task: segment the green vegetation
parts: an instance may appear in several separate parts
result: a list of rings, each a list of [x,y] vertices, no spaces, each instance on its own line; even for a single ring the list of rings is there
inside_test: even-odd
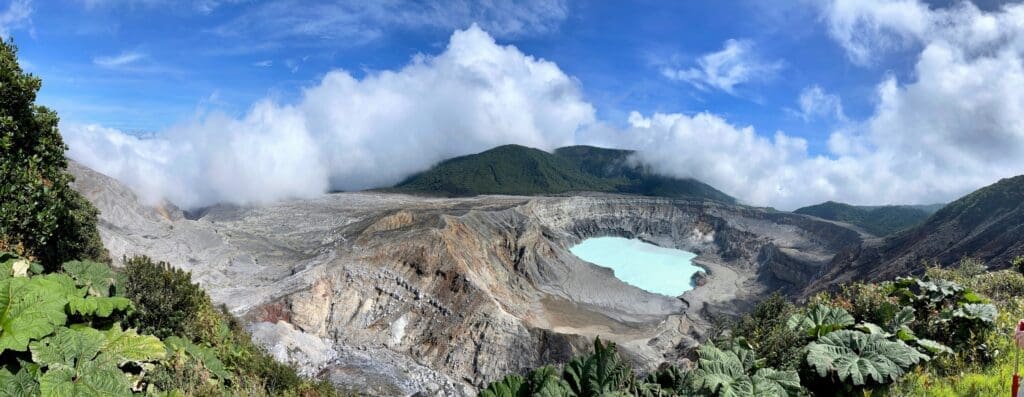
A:
[[[58,117],[52,110],[35,104],[36,93],[41,87],[41,80],[23,72],[18,63],[15,44],[3,40],[0,44],[0,250],[15,252],[39,260],[48,270],[56,270],[63,262],[74,259],[106,260],[106,254],[95,227],[97,212],[85,199],[68,186],[74,178],[66,172],[65,146],[57,128]]]
[[[516,145],[504,145],[481,153],[449,159],[396,185],[394,191],[451,196],[469,196],[483,194],[529,195],[566,193],[583,191],[606,192],[655,196],[696,198],[735,203],[734,199],[708,185],[692,179],[680,179],[657,175],[631,161],[632,151],[579,146],[561,148],[552,153]]]
[[[0,253],[0,396],[84,396],[145,394],[226,395],[274,395],[329,396],[337,394],[327,382],[314,383],[302,378],[291,368],[276,361],[251,341],[249,336],[231,316],[213,306],[208,297],[198,286],[190,283],[189,275],[141,257],[131,259],[125,273],[117,273],[106,264],[88,261],[65,262],[60,272],[49,273],[39,264],[10,253]],[[166,333],[178,329],[166,327],[167,321],[150,322],[158,312],[176,320],[188,331],[162,338],[122,327],[122,323]],[[135,300],[149,292],[190,295],[196,298],[178,306],[154,305],[152,300]],[[160,279],[174,280],[171,288],[152,282]],[[144,274],[149,277],[124,277],[126,273]],[[130,298],[125,291],[136,291]]]
[[[825,219],[847,223],[861,227],[866,231],[878,236],[886,236],[921,223],[930,215],[934,206],[855,206],[837,202],[829,201],[824,203],[796,209],[794,213],[814,216]]]
[[[951,203],[936,213],[934,218],[929,223],[937,223],[948,220],[955,219],[966,231],[978,225],[1009,214],[1013,217],[1012,221],[1014,225],[1019,225],[1019,208],[1024,199],[1024,174],[1011,178],[1005,178],[993,184],[977,190]]]
[[[217,315],[207,294],[197,285],[193,284],[189,273],[172,267],[164,262],[155,263],[145,256],[124,259],[123,275],[126,287],[125,295],[137,303],[138,308],[126,318],[126,323],[144,332],[165,338],[176,335],[184,337],[189,340],[199,340],[211,336],[199,334],[205,330],[214,329]]]
[[[988,271],[980,262],[968,259],[962,261],[958,267],[948,269],[934,268],[927,270],[927,275],[933,279],[951,281],[990,298],[996,307],[995,328],[1002,331],[974,336],[974,346],[962,346],[959,351],[967,352],[966,356],[974,356],[967,360],[944,359],[925,367],[919,368],[892,386],[888,392],[890,396],[978,397],[1008,394],[1014,366],[1016,348],[1012,339],[1012,332],[1020,318],[1024,318],[1024,275],[1015,270]],[[986,317],[993,314],[986,309],[983,313]]]
[[[139,335],[133,330],[123,330],[118,322],[109,323],[112,318],[131,309],[131,301],[117,294],[109,268],[102,264],[87,262],[71,262],[64,265],[61,273],[41,274],[43,267],[12,254],[0,254],[0,364],[0,395],[21,396],[128,395],[143,382],[146,367],[166,356],[164,345],[155,336]]]
[[[814,296],[806,307],[796,307],[777,295],[764,300],[751,313],[723,326],[720,334],[697,349],[697,362],[688,368],[682,363],[666,363],[644,378],[619,361],[613,345],[595,342],[594,353],[576,358],[560,368],[546,367],[529,373],[524,377],[515,374],[489,386],[484,395],[502,396],[523,395],[572,396],[798,396],[922,395],[919,381],[941,379],[953,386],[952,375],[1001,363],[995,329],[999,311],[983,295],[1003,299],[1008,296],[1024,296],[1024,278],[1015,273],[1011,281],[978,273],[971,277],[960,275],[967,270],[948,271],[932,270],[924,279],[904,278],[877,284],[852,284],[835,293]]]

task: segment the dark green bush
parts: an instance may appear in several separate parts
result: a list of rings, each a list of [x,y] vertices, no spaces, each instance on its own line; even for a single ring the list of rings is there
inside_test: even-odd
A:
[[[728,337],[721,337],[715,342],[721,345],[731,345],[735,339],[743,339],[756,354],[764,360],[767,366],[786,370],[797,369],[803,360],[803,348],[808,342],[807,336],[791,329],[787,325],[787,320],[797,311],[796,307],[782,296],[776,293],[758,303],[752,311],[733,323],[729,324],[731,331]]]
[[[126,295],[134,302],[136,310],[127,320],[130,325],[170,340],[167,345],[180,348],[169,353],[170,359],[164,361],[152,372],[150,382],[166,390],[181,390],[191,395],[277,395],[332,396],[338,394],[327,381],[312,382],[298,375],[294,368],[277,361],[263,349],[254,343],[242,324],[222,307],[216,307],[200,286],[192,283],[190,273],[174,268],[163,262],[154,262],[146,257],[140,256],[125,260],[124,283]],[[218,370],[222,365],[227,374]]]
[[[56,271],[63,262],[76,259],[109,260],[96,231],[96,210],[68,185],[74,178],[66,172],[65,145],[57,127],[59,118],[52,110],[35,104],[36,94],[41,86],[41,79],[23,72],[18,63],[15,45],[9,41],[0,41],[0,250],[7,250],[36,259],[49,271]]]
[[[209,313],[213,311],[213,305],[205,291],[199,286],[192,283],[190,273],[173,267],[164,262],[153,262],[149,257],[137,256],[124,261],[124,273],[126,295],[136,303],[136,310],[126,319],[128,324],[144,332],[164,338],[174,335],[182,336],[192,341],[202,341],[212,327],[212,322],[209,318]]]

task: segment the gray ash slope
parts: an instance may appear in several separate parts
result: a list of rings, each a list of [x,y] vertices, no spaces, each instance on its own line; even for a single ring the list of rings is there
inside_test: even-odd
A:
[[[379,395],[401,395],[420,391],[438,395],[469,395],[473,388],[513,371],[563,361],[586,346],[595,335],[618,343],[628,358],[647,370],[666,360],[675,360],[705,336],[708,313],[738,313],[772,290],[800,293],[839,253],[861,245],[863,235],[841,224],[804,216],[711,201],[600,194],[560,197],[485,196],[469,198],[429,198],[380,193],[339,193],[308,200],[285,201],[257,208],[215,206],[192,218],[171,206],[144,206],[126,186],[74,163],[75,187],[100,209],[100,235],[113,256],[144,254],[192,272],[214,299],[248,322],[257,339],[282,360],[296,364],[307,374],[329,377],[338,387]],[[707,284],[676,298],[649,293],[618,281],[610,270],[581,261],[567,250],[584,238],[605,235],[635,237],[697,253],[699,262],[711,272]]]

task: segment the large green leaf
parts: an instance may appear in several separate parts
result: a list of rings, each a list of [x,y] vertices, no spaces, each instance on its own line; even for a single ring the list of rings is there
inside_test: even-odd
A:
[[[108,265],[101,263],[89,261],[72,261],[63,264],[62,268],[64,272],[73,278],[78,286],[84,288],[88,291],[88,295],[103,297],[110,296],[111,287],[114,286],[117,280],[115,273]]]
[[[74,293],[73,282],[65,275],[51,274],[46,276],[22,277],[14,277],[0,280],[0,353],[6,350],[25,351],[31,341],[36,340],[50,334],[59,326],[64,324],[66,320],[64,308],[68,301],[67,296]]]
[[[813,337],[820,337],[833,331],[843,329],[854,325],[855,321],[853,317],[845,310],[841,308],[818,304],[808,309],[805,312],[792,315],[787,323],[789,328],[797,331],[804,332]]]
[[[891,341],[881,335],[849,330],[842,330],[831,333],[808,345],[807,363],[822,377],[826,377],[830,374],[835,374],[841,382],[849,382],[856,386],[864,385],[871,381],[884,385],[903,375],[909,368],[928,357],[901,341]]]
[[[481,397],[528,397],[530,394],[525,380],[522,376],[516,375],[509,375],[499,381],[490,384],[480,394]]]
[[[575,394],[584,396],[599,395],[620,390],[633,374],[629,366],[621,362],[614,343],[602,343],[600,339],[596,338],[594,344],[594,351],[591,355],[575,358],[565,365],[563,371],[563,377]]]
[[[42,397],[62,397],[67,396],[94,397],[125,396],[131,394],[131,379],[115,365],[110,362],[84,361],[73,367],[63,365],[51,368],[40,378],[40,389]]]
[[[52,336],[32,343],[30,348],[34,362],[46,367],[46,371],[40,379],[41,396],[105,396],[130,394],[132,376],[123,372],[119,367],[129,362],[138,363],[157,360],[166,356],[165,348],[159,340],[152,336],[140,336],[133,330],[123,331],[117,323],[110,330],[102,331],[87,327],[69,328],[61,328]]]
[[[991,304],[985,304],[969,303],[963,305],[952,313],[953,317],[969,320],[979,320],[988,323],[993,323],[997,314],[997,310],[995,306]]]
[[[754,396],[771,395],[781,396],[794,395],[798,394],[802,388],[799,377],[796,371],[782,371],[771,368],[761,368],[751,377],[754,390]]]
[[[933,340],[920,338],[915,340],[914,339],[914,343],[929,353],[933,355],[946,354],[954,354],[953,350],[947,346],[939,342]]]
[[[800,389],[798,374],[794,371],[780,371],[770,368],[761,368],[752,373],[755,367],[743,362],[758,362],[752,357],[753,353],[740,348],[735,351],[728,351],[719,349],[710,344],[706,344],[697,349],[699,354],[698,367],[694,372],[693,382],[696,388],[716,396],[754,397],[759,396],[782,396],[797,395]]]
[[[153,335],[139,335],[134,329],[122,330],[119,324],[116,324],[104,333],[106,340],[102,353],[105,359],[114,360],[119,366],[129,362],[138,363],[166,358],[166,350],[162,342]]]
[[[39,384],[33,374],[26,368],[22,368],[17,373],[12,374],[5,369],[0,368],[0,397],[14,397],[35,396],[39,395]]]
[[[105,317],[109,317],[115,310],[124,312],[129,311],[133,308],[133,304],[130,299],[123,297],[112,297],[90,296],[81,297],[75,296],[69,297],[68,306],[71,313],[94,316]]]

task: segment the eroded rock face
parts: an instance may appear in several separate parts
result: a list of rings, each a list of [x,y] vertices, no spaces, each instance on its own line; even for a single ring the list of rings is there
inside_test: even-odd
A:
[[[618,343],[626,357],[648,370],[666,360],[676,360],[705,335],[707,312],[738,313],[770,289],[799,290],[840,250],[860,244],[860,234],[836,224],[797,215],[715,203],[613,195],[566,197],[486,197],[455,199],[434,199],[375,193],[334,194],[311,200],[289,201],[258,208],[214,207],[189,217],[167,205],[158,209],[138,203],[133,194],[115,181],[73,164],[77,187],[101,210],[101,235],[113,256],[144,254],[190,271],[215,299],[251,323],[256,339],[309,373],[319,373],[346,389],[385,395],[414,394],[462,395],[504,374],[565,360],[588,346],[595,335]],[[605,235],[633,237],[698,253],[698,263],[708,269],[706,284],[677,298],[649,293],[616,280],[611,270],[580,261],[568,249],[584,238]]]

